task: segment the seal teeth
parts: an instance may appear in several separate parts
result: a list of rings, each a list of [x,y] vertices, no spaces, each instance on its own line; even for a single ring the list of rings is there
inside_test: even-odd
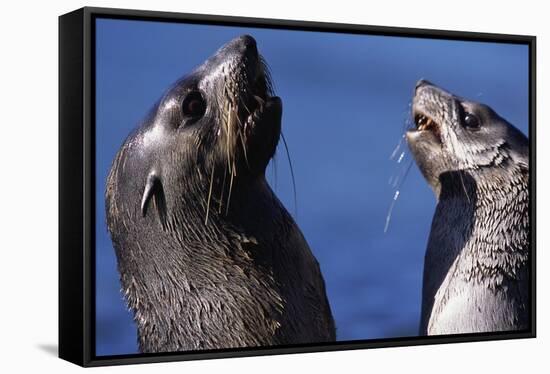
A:
[[[430,118],[424,115],[420,114],[415,117],[415,123],[418,130],[421,131],[432,129],[436,129],[437,124]]]

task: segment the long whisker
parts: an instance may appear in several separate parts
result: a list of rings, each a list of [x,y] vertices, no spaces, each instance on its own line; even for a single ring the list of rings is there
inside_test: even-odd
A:
[[[243,153],[245,160],[246,166],[247,164],[248,169],[250,169],[250,167],[247,155],[247,150],[246,143],[244,137],[243,131],[242,130],[244,127],[239,117],[237,116],[236,116],[238,123],[237,129],[237,133],[240,139],[242,146]]]
[[[245,160],[246,166],[247,164],[248,169],[250,169],[250,166],[248,160],[247,154],[246,145],[243,134],[239,130],[239,137],[241,141],[242,145],[243,152]]]
[[[232,171],[231,169],[229,188],[228,197],[227,199],[226,212],[225,214],[227,215],[229,210],[231,197],[232,193],[232,189],[234,176],[234,167]]]
[[[277,190],[278,182],[277,165],[278,167],[277,160],[277,156],[275,153],[272,158],[272,166],[271,164],[272,170],[272,174],[274,185],[275,190]]]
[[[384,229],[384,233],[386,233],[389,227],[390,222],[394,207],[399,196],[400,196],[400,192],[408,174],[413,164],[413,160],[411,159],[408,164],[404,174],[403,173],[403,177],[400,179],[398,183],[396,181],[396,189],[386,217],[386,220]]]
[[[205,221],[205,226],[208,224],[209,212],[210,203],[212,194],[213,183],[214,177],[214,168],[212,168],[210,181],[209,190],[207,201],[207,205]]]
[[[467,190],[465,185],[461,170],[458,170],[458,172],[462,187],[468,201],[468,203],[471,203],[471,201]]]
[[[405,137],[405,133],[403,133],[403,134],[400,139],[400,140],[394,149],[390,156],[390,160],[392,160],[394,159],[401,148],[404,142]]]
[[[464,192],[467,199],[468,203],[471,203],[471,201],[467,190],[464,181],[458,160],[450,160],[449,164],[455,169],[459,172],[458,173],[462,188]],[[457,155],[459,153],[457,153],[455,148],[454,143],[451,139],[448,139],[447,144],[449,144],[452,150],[451,154]],[[447,158],[446,154],[445,157]]]
[[[232,138],[232,131],[234,127],[234,123],[238,116],[235,108],[231,105],[229,109],[229,118],[227,126],[227,153],[228,169],[230,173],[234,162],[233,156],[234,152],[234,142]]]
[[[384,233],[387,233],[393,213],[393,211],[398,199],[401,194],[402,188],[413,165],[414,161],[410,159],[404,170],[403,168],[397,173],[391,176],[388,183],[394,190],[394,195],[390,204],[386,218],[384,229]],[[407,148],[404,147],[406,136],[406,132],[414,126],[412,112],[412,102],[409,100],[407,107],[403,112],[404,118],[401,136],[398,143],[392,152],[389,158],[391,160],[396,160],[397,164],[400,164],[405,158]]]
[[[262,55],[260,55],[259,58],[265,81],[267,92],[269,96],[272,96],[275,91],[274,81],[273,83],[271,69]]]
[[[293,188],[294,204],[296,218],[298,216],[297,199],[297,193],[295,179],[292,162],[291,159],[288,145],[285,138],[283,133],[281,131],[281,138],[283,141],[284,146],[289,164],[289,168],[290,170]]]
[[[246,97],[244,92],[238,92],[237,95],[238,95],[239,105],[242,105],[248,115],[252,114],[252,112],[247,105],[247,102]]]
[[[223,200],[225,188],[226,179],[227,173],[227,169],[224,168],[224,175],[222,184],[221,189],[220,197],[218,207],[218,213],[220,214],[222,210]]]

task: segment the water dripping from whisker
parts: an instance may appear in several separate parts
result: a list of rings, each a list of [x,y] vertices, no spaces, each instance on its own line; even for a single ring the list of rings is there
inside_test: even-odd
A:
[[[401,148],[403,144],[403,142],[405,138],[405,134],[403,134],[398,143],[394,149],[390,156],[390,160],[393,160]]]
[[[405,155],[405,151],[403,151],[400,155],[397,161],[397,163],[401,163],[401,162],[403,159]]]
[[[407,130],[408,130],[414,127],[414,125],[412,117],[412,101],[409,101],[408,106],[406,111],[404,111],[404,119],[402,131],[405,134]]]
[[[396,190],[393,198],[387,215],[384,229],[384,233],[386,233],[388,229],[391,218],[392,213],[396,202],[400,194],[400,190]]]
[[[393,212],[394,207],[399,197],[404,183],[411,169],[413,164],[413,160],[411,159],[408,164],[401,178],[396,178],[392,187],[396,188],[394,195],[387,214],[384,229],[384,233],[387,233]]]
[[[394,179],[392,185],[391,183],[391,187],[395,189],[397,186],[399,182],[400,178],[401,177],[397,176]]]

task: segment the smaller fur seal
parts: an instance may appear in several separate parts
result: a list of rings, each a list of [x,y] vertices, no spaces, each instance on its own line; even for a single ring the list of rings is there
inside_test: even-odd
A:
[[[530,327],[529,272],[529,141],[523,134],[486,105],[458,97],[422,79],[416,87],[412,110],[416,129],[407,132],[408,144],[423,175],[433,189],[438,200],[430,232],[424,267],[420,335],[431,335],[524,330]]]
[[[116,253],[123,291],[137,323],[140,352],[148,353],[317,343],[335,341],[335,327],[319,266],[299,228],[269,186],[265,178],[265,170],[275,151],[281,131],[282,101],[273,95],[267,66],[258,52],[255,39],[245,35],[230,41],[190,74],[176,82],[155,105],[146,119],[125,141],[114,160],[106,186],[107,222]]]

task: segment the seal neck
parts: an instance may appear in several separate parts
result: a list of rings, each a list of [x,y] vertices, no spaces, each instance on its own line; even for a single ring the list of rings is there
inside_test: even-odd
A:
[[[440,231],[451,235],[453,239],[441,238],[441,247],[457,249],[456,256],[461,258],[459,270],[467,279],[475,281],[493,289],[500,286],[508,279],[516,279],[528,259],[529,249],[529,208],[528,169],[518,169],[514,174],[490,179],[485,175],[481,179],[479,173],[475,178],[469,174],[446,176],[443,181],[441,193],[436,212],[441,226]]]

